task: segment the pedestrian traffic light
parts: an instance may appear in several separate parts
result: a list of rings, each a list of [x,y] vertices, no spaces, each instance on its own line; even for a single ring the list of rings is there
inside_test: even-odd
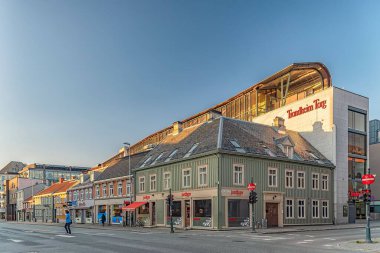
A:
[[[257,193],[255,192],[253,192],[253,203],[256,203],[257,201]]]

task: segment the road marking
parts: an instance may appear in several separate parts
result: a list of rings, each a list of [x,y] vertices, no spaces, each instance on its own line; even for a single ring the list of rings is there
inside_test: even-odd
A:
[[[13,239],[7,239],[7,240],[17,243],[23,242],[23,240]]]
[[[301,242],[297,242],[297,244],[305,244],[309,242],[302,241]]]
[[[307,237],[314,238],[316,236],[308,235],[304,235]]]
[[[334,245],[325,244],[327,245],[323,245],[323,246],[328,247],[332,247]]]
[[[322,239],[329,240],[333,240],[333,241],[337,239],[331,238],[324,238]]]
[[[76,237],[72,235],[55,235],[59,237],[69,238]]]
[[[315,240],[304,240],[304,242],[313,242]]]

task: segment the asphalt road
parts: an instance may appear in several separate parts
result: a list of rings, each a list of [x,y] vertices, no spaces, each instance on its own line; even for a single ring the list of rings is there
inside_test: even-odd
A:
[[[220,232],[210,231],[179,231],[173,234],[167,233],[170,231],[163,229],[151,229],[136,231],[130,229],[125,231],[79,228],[73,227],[73,235],[66,235],[63,227],[54,226],[7,223],[0,223],[0,253],[7,253],[58,252],[67,252],[89,253],[125,252],[132,253],[137,252],[162,253],[185,252],[216,253],[238,253],[242,252],[273,253],[304,253],[334,252],[357,253],[358,249],[341,248],[341,245],[348,241],[364,239],[365,234],[364,229],[353,229],[273,234],[253,234],[247,231],[224,231]],[[372,228],[373,238],[380,238],[380,228]],[[377,250],[365,252],[380,252],[380,242]]]

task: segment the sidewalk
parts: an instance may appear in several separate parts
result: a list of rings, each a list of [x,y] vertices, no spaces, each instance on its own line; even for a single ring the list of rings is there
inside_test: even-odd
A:
[[[262,234],[270,234],[289,233],[309,231],[316,231],[335,230],[350,229],[365,228],[366,224],[365,221],[360,221],[355,224],[328,225],[291,226],[280,228],[256,229],[257,233]],[[143,232],[162,231],[168,231],[171,229],[167,227],[153,227],[155,228],[147,227],[124,227],[120,225],[105,225],[104,227],[98,224],[75,224],[71,225],[75,228],[97,229],[100,230],[127,231]],[[21,222],[9,221],[8,223],[35,225],[58,226],[64,226],[64,223],[53,223],[31,222]],[[380,227],[380,221],[371,221],[371,228],[375,228]],[[180,229],[176,228],[176,232],[184,232],[189,230]],[[231,232],[236,231],[243,231],[240,229],[238,230],[227,230]],[[204,232],[206,231],[213,232],[208,230],[200,230]],[[226,231],[225,229],[221,231]],[[245,229],[244,230],[249,230]]]

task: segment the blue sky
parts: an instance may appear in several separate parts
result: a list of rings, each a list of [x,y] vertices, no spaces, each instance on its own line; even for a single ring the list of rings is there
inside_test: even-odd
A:
[[[380,28],[379,1],[210,1],[159,0],[145,1],[34,1],[0,0],[0,167],[12,160],[59,164],[93,166],[115,154],[125,140],[133,143],[154,132],[224,100],[294,62],[319,61],[327,65],[332,75],[334,85],[370,97],[370,118],[380,118],[380,112],[377,107],[380,97],[378,75],[380,68]]]

